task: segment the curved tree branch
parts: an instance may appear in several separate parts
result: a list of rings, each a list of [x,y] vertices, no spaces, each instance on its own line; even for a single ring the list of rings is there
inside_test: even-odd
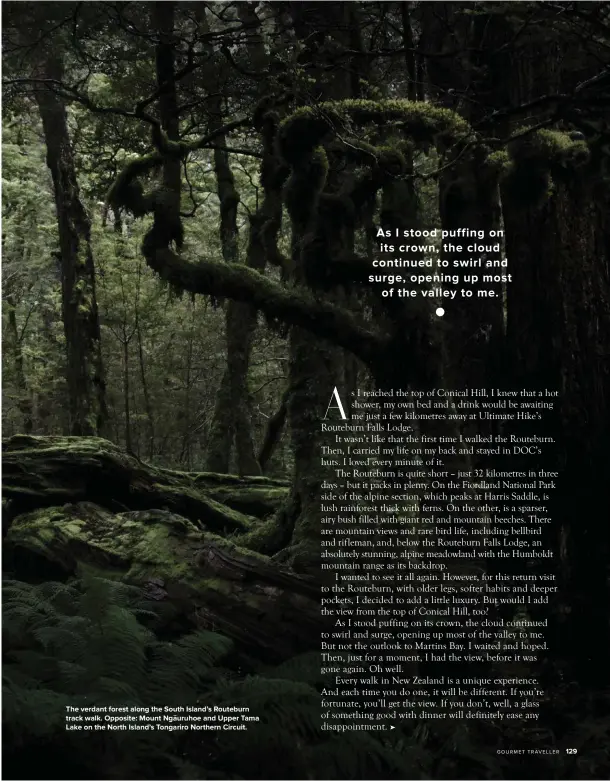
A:
[[[384,337],[369,330],[360,324],[356,316],[347,310],[315,298],[303,291],[283,287],[255,271],[242,265],[218,263],[211,261],[190,262],[168,250],[159,250],[146,257],[150,267],[171,284],[188,292],[223,297],[252,304],[265,314],[291,325],[297,326],[347,349],[366,363],[370,363],[384,346]]]

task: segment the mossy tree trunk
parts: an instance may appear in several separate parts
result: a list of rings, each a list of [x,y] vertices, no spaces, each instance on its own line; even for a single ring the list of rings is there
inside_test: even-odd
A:
[[[261,474],[261,468],[256,457],[252,432],[251,403],[248,388],[248,375],[253,336],[257,323],[256,309],[244,303],[228,301],[225,320],[227,353],[227,366],[220,385],[211,428],[211,438],[207,461],[208,468],[218,471],[230,471],[231,453],[234,445],[236,466],[239,473],[245,475]],[[239,263],[239,232],[237,224],[239,197],[226,148],[226,135],[219,134],[213,154],[220,209],[220,236],[223,258],[228,263]],[[203,76],[212,96],[208,99],[209,131],[221,129],[224,122],[223,100],[216,87],[221,77],[221,63],[210,45],[208,51],[210,58]],[[262,67],[266,59],[264,45],[256,26],[260,24],[254,9],[249,8],[239,11],[253,30],[248,44],[256,67]],[[265,264],[265,257],[248,251],[245,264],[262,271]],[[204,9],[199,9],[198,18],[202,31],[207,34],[210,30]],[[256,229],[251,222],[251,232]]]
[[[550,490],[555,554],[563,595],[571,611],[564,616],[554,616],[555,643],[572,662],[575,676],[597,686],[608,678],[607,650],[610,645],[608,621],[609,599],[607,571],[610,552],[610,503],[607,485],[609,462],[610,418],[608,391],[610,384],[610,289],[607,276],[610,253],[607,240],[610,199],[602,184],[578,179],[555,184],[555,192],[543,206],[524,209],[507,194],[504,205],[508,253],[512,260],[514,280],[508,291],[508,335],[512,356],[511,367],[515,385],[557,392],[555,414],[545,413],[544,433],[556,439],[540,459],[542,468],[559,471],[556,490]],[[534,422],[532,431],[541,433],[541,423]]]
[[[293,494],[283,520],[292,531],[292,543],[304,551],[303,563],[306,567],[311,552],[317,564],[321,527],[321,484],[328,471],[321,466],[321,421],[329,405],[334,386],[343,392],[345,377],[345,354],[336,345],[317,338],[304,329],[293,327],[290,332],[289,347],[289,372],[291,393],[288,405],[288,417],[292,439],[295,465]],[[337,253],[345,252],[345,234],[341,223],[333,224],[333,218],[321,201],[322,192],[334,177],[325,158],[303,159],[294,167],[288,187],[291,192],[288,208],[291,218],[292,263],[295,281],[306,287],[315,288],[318,282],[316,266],[331,254],[330,242]],[[316,82],[313,88],[318,98],[339,99],[350,97],[354,88],[358,89],[358,81],[348,67],[334,68],[328,75],[326,66],[332,66],[337,47],[347,51],[350,44],[350,3],[340,2],[323,6],[318,2],[293,3],[291,9],[295,31],[304,48],[302,62],[310,66]]]
[[[67,380],[70,434],[81,435],[101,433],[107,419],[104,372],[100,341],[100,329],[95,284],[95,274],[90,232],[90,221],[80,197],[65,105],[61,97],[51,88],[37,90],[35,94],[41,117],[47,151],[47,163],[52,175],[57,215],[61,256],[62,314],[66,342],[67,364],[66,376]],[[63,63],[58,51],[45,53],[40,69],[43,78],[59,83],[63,77]]]
[[[231,448],[233,436],[233,424],[231,412],[231,400],[230,377],[227,368],[222,375],[221,382],[216,394],[215,405],[206,448],[206,469],[210,471],[228,473],[230,469]]]
[[[159,92],[158,103],[161,126],[170,140],[176,142],[180,137],[180,132],[177,91],[175,77],[175,37],[174,26],[175,2],[153,2],[152,7],[152,21],[158,37],[155,53],[157,87]],[[162,207],[172,213],[165,216],[166,220],[179,221],[181,194],[181,161],[175,156],[166,155],[163,164],[163,183],[166,195]]]

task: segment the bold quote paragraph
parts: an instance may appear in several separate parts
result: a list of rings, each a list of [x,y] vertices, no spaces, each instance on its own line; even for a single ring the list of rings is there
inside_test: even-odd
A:
[[[508,269],[509,264],[501,249],[504,234],[502,230],[488,231],[468,228],[444,229],[387,229],[379,228],[377,232],[377,254],[373,262],[374,272],[369,277],[369,283],[381,286],[381,297],[410,299],[421,297],[440,302],[446,300],[480,298],[493,298],[501,296],[503,287],[512,281],[512,276]]]

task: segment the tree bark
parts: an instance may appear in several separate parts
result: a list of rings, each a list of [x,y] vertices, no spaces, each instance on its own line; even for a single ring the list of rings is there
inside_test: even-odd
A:
[[[206,451],[206,469],[215,472],[230,472],[231,449],[233,437],[233,428],[231,410],[230,374],[227,367],[222,376],[221,382],[216,394],[216,399],[211,428],[208,438],[208,443]]]
[[[136,321],[135,325],[137,340],[140,375],[147,421],[148,435],[148,445],[147,450],[149,459],[153,458],[155,454],[155,421],[150,396],[146,371],[141,325],[138,311],[138,307],[136,304]]]
[[[270,419],[267,425],[261,448],[258,455],[258,460],[264,472],[280,439],[287,417],[287,409],[291,391],[289,386],[283,393],[278,409]]]
[[[560,579],[563,602],[570,607],[566,616],[552,616],[556,637],[553,642],[570,661],[575,678],[598,687],[608,676],[607,655],[610,639],[607,617],[610,606],[607,572],[610,549],[610,501],[607,482],[609,464],[607,444],[610,438],[610,408],[608,403],[610,338],[610,289],[607,276],[610,249],[603,237],[607,235],[610,200],[601,183],[574,180],[555,184],[555,194],[540,208],[523,209],[507,195],[503,201],[508,253],[513,263],[514,281],[508,292],[508,333],[514,386],[557,391],[556,412],[550,416],[545,433],[556,438],[551,452],[546,454],[540,466],[560,472],[556,489],[551,493],[556,571]]]
[[[162,127],[170,141],[178,141],[180,137],[178,102],[175,78],[175,48],[174,25],[175,3],[171,1],[153,2],[153,23],[158,36],[155,54],[157,85],[159,92],[158,104]],[[174,156],[165,156],[163,163],[163,182],[168,197],[163,205],[172,213],[164,218],[175,222],[179,221],[181,193],[181,160]]]
[[[104,372],[100,341],[100,330],[95,285],[95,274],[90,235],[90,222],[80,198],[68,128],[68,120],[64,102],[51,88],[36,91],[36,97],[42,121],[47,151],[47,163],[52,175],[57,214],[61,255],[62,309],[67,355],[67,377],[70,432],[75,435],[101,434],[107,418]],[[43,78],[61,81],[63,74],[63,64],[58,52],[47,54],[41,66]]]

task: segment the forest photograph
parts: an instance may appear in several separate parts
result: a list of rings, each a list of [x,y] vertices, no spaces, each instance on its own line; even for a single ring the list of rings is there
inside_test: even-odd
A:
[[[2,2],[2,300],[3,778],[17,779],[604,779],[610,771],[610,2],[180,2],[15,2]],[[545,691],[535,723],[440,719],[404,721],[388,732],[323,730],[321,711],[321,498],[329,470],[321,457],[321,422],[336,391],[350,416],[355,393],[395,389],[478,388],[553,390],[557,401],[542,422],[522,419],[510,430],[552,436],[553,446],[536,465],[559,474],[545,533],[554,562],[519,564],[532,573],[551,566],[559,587],[547,604],[531,605],[531,616],[545,622],[547,647],[531,670]],[[495,281],[492,295],[443,302],[444,317],[433,297],[392,297],[374,280],[381,236],[464,230],[502,238],[492,257],[507,258],[510,281]],[[79,735],[65,716],[90,706],[147,710],[150,706],[247,708],[256,719],[243,731],[101,730]],[[483,436],[506,432],[502,420],[479,420],[460,431]],[[513,747],[531,750],[526,760],[509,755]],[[496,465],[474,456],[467,468]],[[511,470],[527,461],[515,455]]]

